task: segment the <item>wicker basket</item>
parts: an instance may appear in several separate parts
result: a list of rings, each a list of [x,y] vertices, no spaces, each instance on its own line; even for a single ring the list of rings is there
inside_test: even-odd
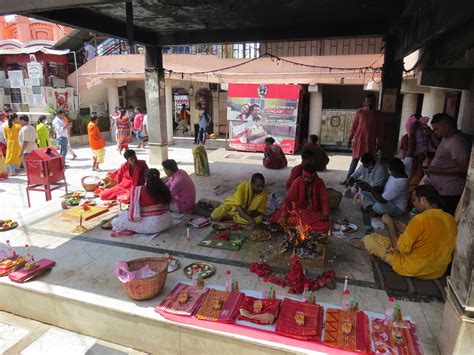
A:
[[[168,272],[168,263],[166,258],[161,258],[149,257],[147,258],[136,259],[128,262],[129,270],[134,271],[139,269],[147,265],[154,271],[158,273],[156,275],[148,278],[133,280],[122,285],[123,289],[132,300],[145,300],[154,298],[162,292],[165,284]]]
[[[81,179],[81,181],[82,185],[85,191],[89,192],[93,192],[99,187],[100,179],[99,177],[95,176],[86,176]],[[97,182],[92,184],[90,183],[85,183],[84,180],[89,178],[93,178],[96,179]]]
[[[330,209],[338,209],[341,202],[343,194],[340,192],[332,188],[328,188],[327,190],[329,199],[329,205]]]

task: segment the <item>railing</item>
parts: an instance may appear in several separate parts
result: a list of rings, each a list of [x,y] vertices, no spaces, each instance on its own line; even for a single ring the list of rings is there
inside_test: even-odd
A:
[[[176,54],[206,54],[215,55],[222,58],[233,58],[237,59],[246,58],[255,58],[260,56],[260,43],[230,43],[226,44],[208,44],[185,46],[174,46],[163,49],[163,53]]]

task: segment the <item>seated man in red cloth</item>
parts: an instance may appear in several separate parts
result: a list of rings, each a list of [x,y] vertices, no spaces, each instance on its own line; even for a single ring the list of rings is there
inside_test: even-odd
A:
[[[267,137],[265,140],[265,145],[263,163],[264,167],[271,169],[281,169],[287,167],[288,162],[285,155],[282,150],[280,146],[274,144],[276,140],[272,137]]]
[[[286,190],[290,189],[291,185],[295,179],[303,175],[303,167],[309,165],[316,166],[316,163],[315,154],[313,150],[307,150],[303,149],[301,156],[302,162],[292,168],[290,175],[286,183]]]
[[[115,179],[118,184],[113,187],[104,191],[99,197],[103,200],[112,200],[117,199],[118,196],[124,196],[129,202],[129,194],[132,187],[140,186],[145,184],[145,179],[148,167],[145,161],[137,159],[135,151],[131,150],[127,150],[124,154],[126,161],[116,172],[110,175],[116,175]],[[123,202],[125,202],[125,198],[124,198]]]
[[[297,213],[299,218],[306,224],[309,225],[312,231],[321,232],[326,232],[330,229],[329,216],[329,203],[328,194],[324,182],[317,176],[315,165],[309,165],[304,167],[303,176],[296,178],[289,189],[280,209],[272,216],[271,221],[278,222],[283,224],[292,222],[291,214]]]
[[[319,138],[318,136],[313,134],[309,136],[309,142],[304,145],[303,147],[303,151],[306,150],[312,150],[315,154],[315,158],[316,170],[318,171],[322,171],[326,170],[326,167],[329,162],[329,158],[323,148],[319,145],[318,140],[319,142]]]

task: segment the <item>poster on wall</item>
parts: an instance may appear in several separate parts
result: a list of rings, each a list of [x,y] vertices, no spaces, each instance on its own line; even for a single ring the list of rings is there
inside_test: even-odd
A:
[[[293,154],[296,149],[296,137],[298,110],[298,104],[301,87],[297,85],[259,84],[229,84],[227,99],[227,118],[229,122],[229,146],[234,149],[244,151],[264,151],[264,142],[267,137],[273,137],[285,153]]]
[[[12,88],[20,88],[24,86],[24,81],[23,72],[20,70],[11,70],[13,71],[8,71],[8,75],[11,89]]]

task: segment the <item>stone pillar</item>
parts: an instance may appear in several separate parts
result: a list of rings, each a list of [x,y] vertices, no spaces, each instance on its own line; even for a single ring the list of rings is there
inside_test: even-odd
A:
[[[115,107],[119,106],[119,96],[118,89],[117,85],[115,81],[114,81],[107,84],[107,89],[108,107],[109,117],[111,116],[110,115],[114,114]],[[112,125],[113,120],[111,119],[110,118],[111,123],[110,127],[111,141],[116,142],[116,125],[114,124]]]
[[[211,102],[212,108],[212,113],[213,131],[216,136],[219,136],[219,95],[218,91],[213,91],[211,92],[212,104]]]
[[[172,92],[172,88],[171,81],[167,80],[165,85],[166,107],[166,117],[167,131],[167,135],[168,145],[173,145],[174,143],[173,136],[174,138],[174,126],[173,122],[174,120],[172,107],[173,103]]]
[[[322,92],[311,92],[310,95],[309,123],[308,132],[308,137],[312,134],[321,135],[322,111],[322,102],[323,104],[322,96]]]
[[[165,80],[163,62],[162,47],[147,46],[145,53],[145,90],[146,104],[148,116],[149,134],[149,161],[150,165],[160,165],[162,161],[168,159],[167,125],[166,116]]]
[[[400,119],[402,104],[402,96],[400,92],[402,80],[403,66],[403,60],[394,58],[397,45],[396,38],[389,34],[385,39],[385,46],[384,63],[382,69],[382,89],[381,108],[384,128],[383,147],[382,154],[384,158],[389,158],[394,156],[397,150],[398,144],[398,139],[400,127]]]
[[[474,238],[472,238],[472,229],[474,222],[474,145],[471,152],[470,163],[465,188],[458,210],[460,219],[458,224],[456,246],[453,255],[451,274],[448,278],[447,293],[447,300],[445,304],[441,331],[439,340],[440,342],[441,354],[457,354],[461,355],[471,353],[474,346],[474,277],[473,269],[474,251]]]

